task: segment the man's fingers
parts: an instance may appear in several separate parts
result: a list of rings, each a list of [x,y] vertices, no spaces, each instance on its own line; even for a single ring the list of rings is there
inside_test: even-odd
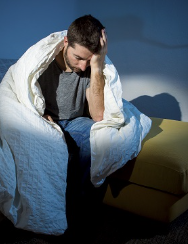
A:
[[[103,29],[103,39],[106,43],[107,41],[107,34],[105,29]]]
[[[107,35],[105,29],[102,29],[101,32],[100,43],[102,48],[101,51],[101,55],[102,53],[107,54]]]
[[[50,115],[44,115],[43,117],[48,120],[52,122],[54,122]]]
[[[102,31],[102,37],[100,39],[101,46],[104,46],[107,42],[107,35],[105,29],[102,29],[101,33]]]
[[[53,122],[53,118],[52,120],[51,116],[47,115],[49,116],[47,117],[49,121]]]

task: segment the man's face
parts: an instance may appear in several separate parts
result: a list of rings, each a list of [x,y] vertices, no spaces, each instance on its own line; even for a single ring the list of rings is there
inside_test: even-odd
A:
[[[70,46],[69,45],[65,46],[64,55],[64,59],[68,67],[74,72],[78,72],[85,71],[88,66],[90,65],[90,61],[93,54],[86,48],[78,44],[75,44],[75,47],[73,48]]]

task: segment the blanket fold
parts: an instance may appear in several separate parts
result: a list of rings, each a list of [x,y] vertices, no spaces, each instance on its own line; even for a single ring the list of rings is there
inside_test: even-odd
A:
[[[47,121],[42,117],[45,107],[45,101],[39,85],[37,81],[38,77],[46,70],[48,66],[63,47],[63,40],[67,32],[64,31],[51,34],[28,49],[20,59],[13,65],[9,69],[5,75],[0,85],[0,164],[1,168],[0,175],[0,210],[16,227],[39,233],[58,235],[64,233],[67,228],[66,209],[66,186],[67,174],[68,152],[66,142],[63,134],[60,128],[57,124]],[[122,98],[122,89],[120,79],[118,73],[109,58],[106,56],[104,65],[105,85],[104,92],[105,104],[104,119],[94,124],[91,129],[90,139],[91,149],[91,181],[97,187],[104,183],[105,178],[116,170],[120,168],[129,160],[137,156],[141,149],[141,142],[149,131],[151,127],[151,120],[145,115],[139,111],[130,103]]]

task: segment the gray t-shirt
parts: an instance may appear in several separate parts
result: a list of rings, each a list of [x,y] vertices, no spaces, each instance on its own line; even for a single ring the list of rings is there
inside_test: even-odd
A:
[[[62,71],[54,59],[49,66],[39,78],[38,81],[41,87],[42,92],[45,99],[46,106],[45,113],[51,116],[55,120],[71,119],[76,117],[85,116],[85,108],[87,111],[86,90],[90,84],[90,75],[91,71],[89,66],[86,71],[78,73],[72,72],[66,72]]]

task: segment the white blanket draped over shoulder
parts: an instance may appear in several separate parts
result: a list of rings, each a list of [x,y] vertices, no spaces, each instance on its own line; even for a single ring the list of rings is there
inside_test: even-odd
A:
[[[18,61],[9,68],[0,85],[0,196],[0,211],[18,228],[32,231],[38,233],[42,233],[58,235],[64,233],[67,228],[66,209],[66,199],[65,201],[68,155],[67,146],[62,132],[57,125],[46,120],[42,117],[45,107],[45,101],[38,83],[37,79],[44,71],[63,47],[63,39],[67,32],[63,31],[51,34],[28,49]],[[90,139],[91,147],[91,181],[97,187],[103,183],[106,177],[124,165],[129,160],[137,156],[141,149],[141,142],[149,131],[151,126],[151,120],[145,115],[136,109],[133,105],[122,98],[122,90],[119,76],[114,66],[106,55],[104,68],[105,82],[104,94],[105,100],[105,105],[104,120],[96,123],[92,126]]]

